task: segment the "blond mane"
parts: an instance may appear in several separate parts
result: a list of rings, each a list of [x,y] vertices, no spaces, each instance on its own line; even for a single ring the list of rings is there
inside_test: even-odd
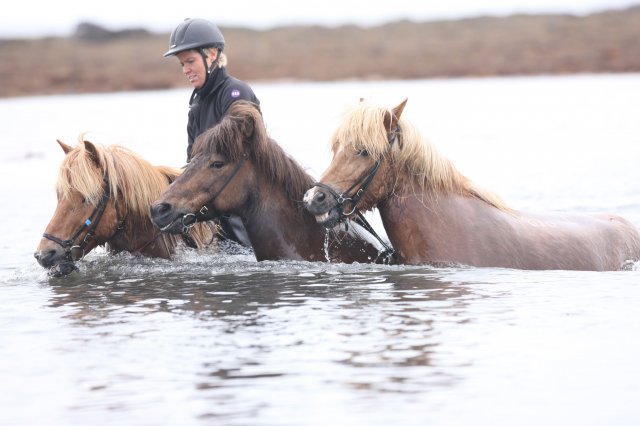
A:
[[[105,181],[109,183],[111,195],[115,198],[120,195],[127,211],[141,217],[148,217],[149,206],[159,197],[173,179],[180,174],[180,170],[164,166],[154,166],[129,149],[118,145],[103,146],[93,143],[98,157],[94,159],[94,153],[86,149],[84,135],[80,135],[78,145],[66,155],[60,167],[56,188],[59,195],[66,198],[73,190],[78,191],[90,204],[97,205],[104,192]]]
[[[363,101],[356,106],[346,111],[341,125],[334,133],[332,140],[332,148],[334,152],[343,147],[358,151],[366,149],[375,161],[388,157],[395,176],[408,176],[407,182],[421,190],[432,194],[451,193],[475,197],[501,210],[512,211],[497,195],[479,186],[460,173],[450,160],[440,154],[420,133],[416,126],[400,117],[399,124],[401,130],[399,143],[390,151],[384,124],[385,116],[389,118],[393,112],[389,109],[377,107]]]
[[[180,169],[164,166],[154,166],[134,152],[120,145],[103,146],[88,142],[93,149],[87,149],[85,136],[80,134],[77,146],[67,153],[60,167],[56,185],[56,191],[60,197],[68,197],[74,191],[79,192],[86,201],[94,206],[98,204],[105,191],[105,182],[108,182],[111,197],[122,201],[122,214],[132,222],[132,229],[139,230],[153,226],[149,217],[149,208],[161,195],[172,181],[181,173]],[[206,247],[212,240],[216,227],[203,223],[198,223],[192,229],[191,236],[199,248]],[[162,234],[164,242],[174,245],[181,239],[178,235]]]

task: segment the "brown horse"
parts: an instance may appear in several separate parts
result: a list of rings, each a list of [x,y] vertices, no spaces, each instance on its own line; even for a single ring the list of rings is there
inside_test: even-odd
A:
[[[333,160],[317,185],[308,191],[304,198],[307,209],[316,216],[318,222],[332,226],[354,210],[378,208],[388,236],[396,252],[398,262],[409,264],[458,264],[525,269],[619,270],[640,258],[640,233],[629,221],[614,215],[600,214],[595,216],[566,214],[535,215],[512,210],[494,194],[483,189],[462,175],[453,165],[421,137],[415,126],[400,118],[407,100],[393,109],[379,108],[362,101],[345,115],[344,120],[334,134],[332,142]]]
[[[180,238],[161,234],[151,223],[148,213],[151,202],[160,195],[179,174],[179,170],[163,166],[153,166],[128,149],[117,145],[102,147],[85,140],[81,134],[78,146],[74,148],[58,141],[66,155],[60,167],[56,185],[58,204],[53,216],[46,229],[34,255],[40,265],[48,269],[51,276],[64,276],[76,269],[74,263],[97,246],[106,244],[110,252],[126,251],[155,257],[170,258]],[[185,241],[189,246],[201,248],[214,237],[210,228],[200,225]]]
[[[315,220],[302,206],[302,197],[314,180],[275,141],[268,137],[260,112],[250,103],[238,101],[233,103],[226,117],[216,126],[203,133],[195,142],[192,159],[184,171],[151,208],[152,221],[166,232],[177,232],[194,221],[230,214],[240,217],[245,227],[257,260],[290,259],[294,260],[356,262],[372,262],[379,258],[381,246],[355,222],[347,226],[338,226],[328,231]]]

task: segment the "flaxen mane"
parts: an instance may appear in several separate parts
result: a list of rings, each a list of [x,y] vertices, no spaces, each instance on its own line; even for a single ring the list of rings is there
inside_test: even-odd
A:
[[[272,183],[283,188],[292,202],[298,207],[303,195],[313,184],[313,180],[296,161],[287,154],[278,143],[268,136],[261,114],[254,104],[243,101],[238,101],[233,103],[224,119],[217,125],[203,133],[196,141],[193,150],[194,159],[201,154],[208,157],[214,154],[223,154],[229,161],[238,162],[245,154],[254,162],[263,175],[271,179]]]
[[[449,192],[476,197],[501,210],[512,211],[497,195],[478,186],[459,172],[450,160],[439,154],[435,148],[424,138],[413,124],[401,118],[399,124],[401,130],[399,143],[400,147],[389,150],[389,144],[384,127],[384,118],[393,112],[389,109],[377,107],[362,101],[355,107],[347,111],[341,125],[335,132],[332,139],[332,148],[334,152],[342,147],[358,151],[366,149],[374,160],[390,155],[390,163],[394,170],[395,175],[408,174],[413,177],[409,180],[421,189],[436,193],[441,192]]]
[[[182,172],[178,169],[165,166],[154,166],[129,149],[118,145],[103,146],[96,144],[91,144],[96,150],[88,150],[85,144],[84,134],[80,134],[78,145],[66,155],[60,167],[56,185],[56,189],[60,197],[68,197],[72,191],[78,191],[85,199],[89,203],[96,206],[104,194],[105,182],[109,184],[111,197],[115,199],[120,195],[123,205],[123,212],[138,226],[150,225],[149,214],[149,207],[165,191],[169,184]],[[197,226],[194,230],[193,236],[199,247],[202,242],[207,240],[205,236],[209,231]]]

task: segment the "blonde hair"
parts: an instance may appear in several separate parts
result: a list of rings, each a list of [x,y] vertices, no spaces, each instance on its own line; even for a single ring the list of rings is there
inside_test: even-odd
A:
[[[222,52],[219,52],[217,62],[217,67],[222,68],[226,67],[228,62],[226,54]],[[208,47],[203,49],[203,50],[207,56],[211,55],[213,51],[219,51],[218,48],[214,47]]]
[[[474,196],[503,211],[512,211],[495,193],[485,189],[468,179],[458,171],[451,161],[440,154],[421,134],[416,126],[400,117],[399,121],[401,149],[397,145],[391,150],[385,129],[384,122],[385,116],[390,116],[394,113],[389,109],[377,107],[366,102],[361,102],[356,106],[351,108],[345,113],[343,122],[334,133],[332,140],[332,149],[334,153],[342,146],[348,146],[357,151],[366,149],[375,162],[388,155],[397,174],[406,173],[411,177],[411,181],[415,183],[421,188],[438,192],[450,192]]]

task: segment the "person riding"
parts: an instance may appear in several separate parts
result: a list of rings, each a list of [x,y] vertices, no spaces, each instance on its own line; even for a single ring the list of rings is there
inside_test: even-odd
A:
[[[190,97],[187,130],[188,137],[187,154],[187,162],[190,162],[193,143],[199,135],[217,124],[223,119],[232,103],[239,100],[251,101],[260,110],[260,102],[248,84],[228,74],[226,66],[227,59],[224,53],[225,41],[222,33],[216,25],[204,19],[196,18],[187,18],[174,29],[170,36],[170,46],[164,57],[176,56],[184,74],[194,89]],[[251,246],[240,218],[233,216],[221,217],[220,224],[226,237],[249,247]]]

